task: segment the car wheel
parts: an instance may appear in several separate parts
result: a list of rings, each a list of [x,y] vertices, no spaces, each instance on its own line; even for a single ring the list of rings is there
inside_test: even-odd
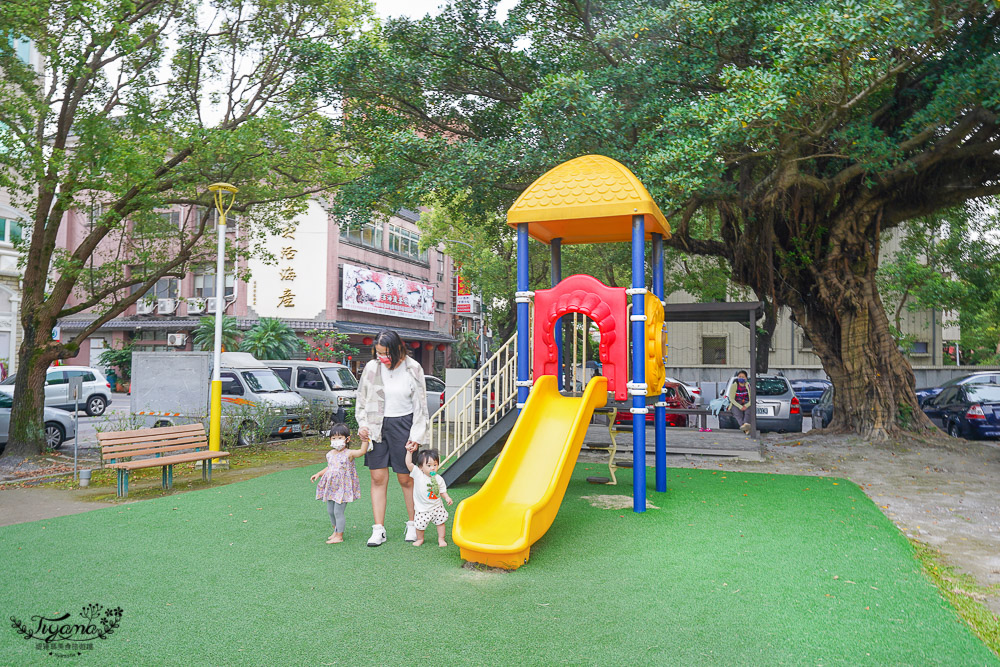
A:
[[[237,445],[241,447],[247,447],[255,444],[256,428],[252,422],[248,421],[244,421],[239,428],[237,435]]]
[[[948,432],[949,435],[955,438],[962,438],[959,426],[957,422],[954,422],[949,425]]]
[[[51,449],[59,449],[65,441],[65,431],[61,425],[55,422],[46,422],[44,427],[46,446]]]
[[[87,402],[85,410],[88,416],[100,416],[106,411],[107,403],[103,396],[96,395],[91,397]]]

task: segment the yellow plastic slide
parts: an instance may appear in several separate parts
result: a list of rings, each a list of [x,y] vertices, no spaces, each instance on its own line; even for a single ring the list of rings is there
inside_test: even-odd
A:
[[[582,397],[564,397],[558,391],[555,376],[542,376],[535,384],[490,475],[479,491],[459,504],[454,517],[453,536],[464,560],[514,570],[528,560],[530,548],[550,527],[560,506],[594,409],[605,405],[607,400],[607,378],[595,376],[588,384]]]

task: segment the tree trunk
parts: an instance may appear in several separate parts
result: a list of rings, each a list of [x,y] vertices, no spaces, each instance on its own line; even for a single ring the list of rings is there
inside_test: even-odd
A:
[[[0,460],[4,466],[15,466],[27,457],[38,456],[44,450],[44,389],[46,372],[49,365],[59,357],[59,344],[51,339],[52,326],[43,327],[34,322],[29,322],[27,316],[21,319],[25,337],[18,351],[18,366],[16,374],[7,445]]]
[[[769,369],[769,361],[770,357],[771,343],[777,323],[777,309],[772,302],[764,300],[764,319],[763,326],[758,328],[758,336],[756,350],[756,365],[758,373],[767,373]]]
[[[872,441],[885,441],[904,430],[934,429],[933,425],[920,408],[914,390],[914,374],[892,335],[888,318],[878,293],[875,278],[877,266],[877,241],[866,240],[866,234],[860,233],[843,246],[844,251],[831,253],[832,257],[817,267],[813,298],[804,298],[792,305],[793,315],[810,339],[834,385],[834,415],[831,427],[851,430]]]

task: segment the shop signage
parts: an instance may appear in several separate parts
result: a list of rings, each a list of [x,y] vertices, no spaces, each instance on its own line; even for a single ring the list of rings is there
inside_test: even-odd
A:
[[[344,264],[342,272],[342,307],[351,310],[428,321],[433,321],[435,305],[433,286],[402,277],[354,265]]]

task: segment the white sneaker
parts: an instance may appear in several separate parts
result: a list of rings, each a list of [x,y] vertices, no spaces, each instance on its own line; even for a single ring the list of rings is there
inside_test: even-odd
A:
[[[415,525],[413,521],[407,521],[406,524],[404,539],[405,542],[415,542],[417,537]]]
[[[376,524],[378,525],[373,525],[373,532],[367,543],[367,546],[372,547],[376,547],[386,542],[386,533],[383,525]]]

